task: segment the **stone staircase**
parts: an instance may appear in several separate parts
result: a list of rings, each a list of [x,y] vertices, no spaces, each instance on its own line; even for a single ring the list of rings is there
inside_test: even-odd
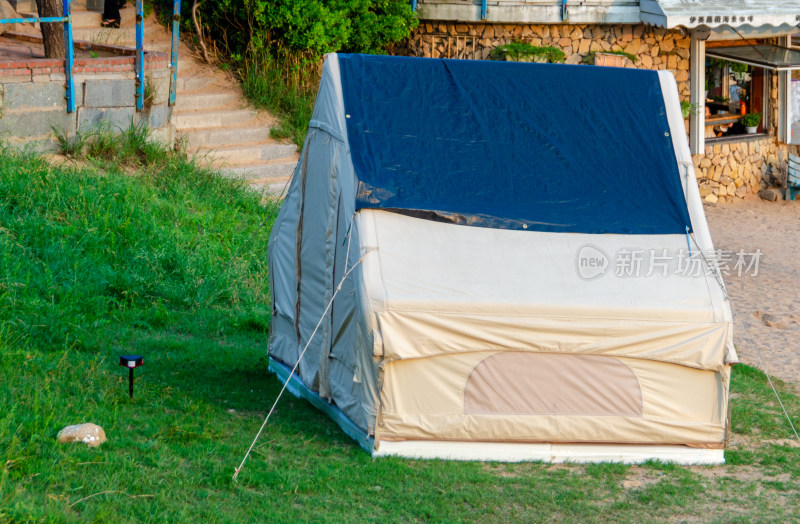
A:
[[[271,138],[269,132],[275,121],[270,114],[250,108],[237,82],[231,75],[198,60],[193,50],[182,42],[179,51],[177,95],[171,118],[176,129],[179,142],[201,161],[219,169],[226,176],[244,179],[252,188],[274,194],[281,194],[291,175],[299,157],[295,144],[282,143]],[[87,9],[87,0],[72,0],[73,38],[94,43],[135,47],[135,15],[134,0],[128,0],[128,5],[121,10],[121,28],[101,28],[102,11]],[[151,15],[144,21],[145,50],[170,54],[171,44],[169,31],[156,22],[155,16]],[[18,0],[19,10],[37,16],[34,0]],[[103,5],[95,0],[89,0],[89,5]]]
[[[175,107],[172,116],[174,125],[189,151],[194,151],[200,159],[209,159],[212,165],[222,169],[226,175],[247,180],[252,187],[276,194],[281,194],[299,158],[295,144],[279,143],[270,137],[270,130],[275,120],[269,115],[248,108],[238,87],[232,79],[199,63],[184,64],[184,60],[179,60],[179,77]],[[195,73],[181,76],[181,70]]]

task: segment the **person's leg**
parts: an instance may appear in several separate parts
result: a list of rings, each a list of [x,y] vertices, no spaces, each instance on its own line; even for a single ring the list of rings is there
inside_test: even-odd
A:
[[[120,16],[118,0],[104,0],[103,25],[105,27],[119,27],[120,21]]]

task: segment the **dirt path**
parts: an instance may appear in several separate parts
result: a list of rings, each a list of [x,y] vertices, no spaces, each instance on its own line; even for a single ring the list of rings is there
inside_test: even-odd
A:
[[[738,252],[752,253],[761,250],[757,275],[745,274],[739,276],[733,271],[724,277],[734,315],[734,342],[742,362],[760,367],[757,356],[747,340],[746,334],[760,351],[770,374],[800,386],[800,202],[786,202],[768,203],[755,197],[741,202],[705,208],[715,248],[733,253],[734,263]]]

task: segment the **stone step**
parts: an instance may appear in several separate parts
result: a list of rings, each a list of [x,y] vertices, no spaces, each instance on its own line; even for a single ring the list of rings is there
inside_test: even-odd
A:
[[[151,51],[155,51],[167,54],[168,56],[171,52],[171,41],[166,41],[164,42],[153,42],[145,44],[145,50]],[[147,34],[148,27],[145,27],[145,34]]]
[[[221,170],[223,176],[262,183],[267,179],[285,178],[291,176],[296,166],[296,162],[291,163],[285,162],[276,163],[254,164],[242,166],[226,167]]]
[[[135,28],[129,27],[116,29],[106,28],[77,28],[73,29],[73,39],[77,41],[83,41],[98,44],[105,44],[127,46],[135,46],[136,41],[135,36]]]
[[[18,14],[34,12],[37,12],[37,8],[35,0],[11,0],[10,3],[11,6]]]
[[[172,121],[177,129],[196,128],[206,128],[225,127],[234,124],[241,124],[257,118],[257,113],[253,111],[244,109],[245,110],[209,111],[173,112]]]
[[[73,25],[73,28],[90,28],[99,27],[102,21],[103,9],[103,5],[101,1],[98,9],[92,9],[90,5],[87,10],[86,6],[72,5],[71,9]],[[135,27],[136,14],[133,0],[129,0],[128,5],[120,10],[120,27]]]
[[[73,9],[72,12],[72,20],[73,32],[77,29],[89,29],[102,27],[102,11],[77,11]]]
[[[89,10],[102,12],[104,9],[104,0],[70,0],[71,8],[73,12],[77,10]]]
[[[237,101],[237,97],[234,93],[226,92],[215,92],[205,93],[201,92],[199,93],[183,93],[176,100],[176,110],[181,111],[188,111],[202,109],[209,109],[220,108]]]
[[[188,91],[195,91],[203,89],[218,81],[216,78],[208,76],[182,76],[182,72],[179,65],[178,71],[177,92],[178,94],[182,94]]]
[[[281,144],[270,141],[265,143],[241,146],[243,145],[222,146],[215,148],[199,148],[198,154],[213,160],[216,165],[221,166],[231,166],[239,164],[254,164],[259,162],[284,159],[288,162],[296,163],[298,157],[296,145],[292,144]]]
[[[126,7],[120,9],[121,21],[121,27],[135,27],[136,19],[136,12],[134,2],[133,0],[128,0]],[[145,18],[145,25],[144,30],[146,36],[148,33],[148,24]]]
[[[179,71],[183,70],[184,71],[191,71],[197,68],[197,63],[191,58],[186,57],[184,54],[179,54],[178,67]]]
[[[102,22],[102,13],[95,11],[76,11],[72,10],[72,17],[73,31],[78,28],[93,28],[100,27]]]
[[[228,146],[231,144],[251,144],[265,141],[269,139],[269,129],[262,127],[234,127],[232,128],[204,129],[191,129],[181,130],[180,134],[186,138],[187,146],[191,148],[199,148],[204,147],[208,148],[218,146]]]
[[[291,177],[285,177],[278,179],[269,179],[262,181],[254,181],[248,184],[250,188],[266,196],[279,197],[285,197],[285,193],[288,189],[288,184]]]

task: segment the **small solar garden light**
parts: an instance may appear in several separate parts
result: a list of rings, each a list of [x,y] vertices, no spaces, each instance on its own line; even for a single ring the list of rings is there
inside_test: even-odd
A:
[[[129,372],[129,395],[131,399],[133,397],[134,381],[134,368],[138,367],[143,365],[143,356],[139,355],[121,355],[120,358],[119,365],[123,366],[128,368]]]

